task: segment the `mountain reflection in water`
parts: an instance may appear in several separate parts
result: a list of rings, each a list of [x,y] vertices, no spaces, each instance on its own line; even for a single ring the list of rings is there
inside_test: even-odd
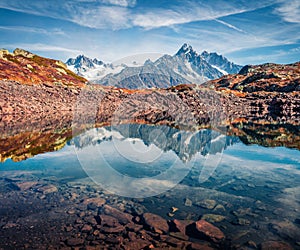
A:
[[[92,225],[93,218],[100,218],[104,203],[134,216],[134,225],[148,230],[143,220],[136,222],[147,212],[154,213],[172,222],[176,219],[187,221],[206,220],[221,229],[227,237],[222,244],[208,243],[214,249],[222,249],[232,247],[237,249],[251,245],[275,244],[285,247],[299,248],[300,171],[299,128],[298,124],[274,124],[258,121],[241,121],[229,125],[225,128],[202,129],[191,131],[164,126],[158,126],[142,124],[126,124],[94,128],[89,129],[72,138],[72,127],[63,123],[53,124],[43,130],[26,127],[9,134],[2,131],[1,146],[0,209],[0,246],[7,246],[12,243],[12,234],[19,249],[26,243],[38,248],[51,245],[69,246],[69,239],[80,233],[85,244],[94,244],[96,238],[103,246],[119,235],[115,233],[102,233],[105,229],[99,221]],[[93,228],[88,233],[83,230],[85,223]],[[124,229],[123,239],[134,229]],[[101,205],[89,204],[89,199],[97,201]],[[39,240],[34,243],[30,240],[33,234]],[[98,233],[103,239],[99,240],[95,234]],[[162,236],[159,242],[166,242]],[[198,241],[191,236],[190,241]],[[52,237],[45,238],[46,233]]]

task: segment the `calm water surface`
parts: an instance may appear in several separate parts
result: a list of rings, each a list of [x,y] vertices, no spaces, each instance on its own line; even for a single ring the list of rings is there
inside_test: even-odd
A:
[[[296,249],[300,249],[300,154],[299,150],[282,147],[264,147],[257,145],[244,145],[238,137],[226,136],[211,130],[203,130],[195,132],[182,131],[162,126],[138,125],[121,125],[121,126],[93,129],[74,138],[61,150],[38,155],[32,158],[19,162],[7,160],[0,167],[1,179],[1,225],[0,239],[3,247],[5,241],[13,240],[6,238],[3,230],[14,230],[14,224],[20,225],[28,223],[24,218],[36,215],[41,201],[48,202],[49,217],[54,215],[49,213],[59,207],[57,203],[67,200],[74,207],[86,197],[102,196],[111,203],[126,207],[130,202],[135,204],[134,210],[137,214],[150,211],[168,219],[196,220],[203,218],[215,225],[223,231],[228,242],[236,248],[252,249],[263,242],[272,240],[286,242]],[[48,198],[48,192],[38,191],[38,184],[57,186],[55,193],[62,195],[61,201]],[[16,184],[25,182],[38,182],[27,190]],[[29,198],[29,192],[36,191],[37,199]],[[57,209],[56,214],[69,212]],[[11,222],[13,227],[6,226]],[[177,207],[176,212],[171,207]]]

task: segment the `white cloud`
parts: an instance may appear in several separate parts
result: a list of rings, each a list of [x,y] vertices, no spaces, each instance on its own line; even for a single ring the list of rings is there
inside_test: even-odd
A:
[[[300,23],[300,1],[298,0],[291,0],[287,1],[280,1],[281,3],[281,5],[276,9],[276,13],[280,15],[285,21],[295,23]]]
[[[132,21],[133,25],[142,27],[148,29],[162,27],[171,26],[171,25],[187,23],[192,21],[193,19],[187,15],[182,15],[182,14],[175,11],[169,10],[158,10],[158,11],[139,14],[137,14],[134,16]]]
[[[109,28],[115,30],[130,27],[128,20],[130,14],[127,8],[115,6],[107,7],[109,6],[102,6],[95,8],[91,9],[79,8],[78,10],[78,14],[71,17],[72,21],[80,25],[92,28],[105,29]]]
[[[77,54],[82,53],[82,51],[74,49],[67,48],[58,46],[54,46],[46,44],[38,43],[29,43],[31,44],[25,43],[19,43],[15,44],[12,44],[2,45],[4,48],[9,49],[21,48],[30,51],[49,52],[65,52],[77,55]]]
[[[217,19],[221,23],[231,28],[241,31],[236,27],[218,19],[219,18],[251,11],[264,7],[268,6],[276,0],[269,0],[263,1],[259,3],[255,3],[250,1],[240,1],[236,3],[232,3],[227,1],[220,0],[216,0],[216,2],[205,3],[204,1],[194,1],[186,1],[183,5],[177,6],[173,6],[168,9],[152,9],[144,11],[140,13],[136,13],[131,17],[133,26],[139,26],[146,29],[150,29],[162,27],[168,27],[173,25],[190,23],[193,22]]]
[[[0,26],[0,30],[18,31],[27,32],[42,34],[49,35],[67,35],[60,29],[56,29],[48,30],[40,28],[31,27],[25,26]]]
[[[167,8],[142,8],[136,9],[127,7],[133,7],[137,5],[137,0],[99,0],[55,1],[57,4],[48,1],[10,0],[2,0],[0,3],[0,8],[6,8],[12,10],[38,15],[45,16],[72,21],[83,26],[102,29],[107,28],[120,29],[138,26],[146,29],[150,29],[162,27],[166,27],[198,21],[211,20],[226,16],[245,12],[266,6],[276,0],[265,0],[259,4],[248,1],[240,1],[235,3],[219,0],[215,3],[206,3],[203,1],[195,1],[191,0],[187,1],[182,5],[175,5],[170,2]]]
[[[136,0],[101,0],[102,3],[107,4],[115,5],[125,7],[132,7],[136,5]]]
[[[160,10],[150,11],[143,13],[133,15],[132,20],[133,25],[142,27],[148,29],[171,26],[178,24],[183,24],[197,21],[210,20],[230,15],[244,12],[244,10],[236,9],[232,8],[232,9],[223,10],[219,9],[220,10],[215,10],[194,6],[189,6],[187,7],[182,7],[171,10]]]
[[[215,19],[215,21],[224,25],[234,30],[238,31],[242,33],[247,33],[245,31],[235,26],[221,20],[217,19]]]

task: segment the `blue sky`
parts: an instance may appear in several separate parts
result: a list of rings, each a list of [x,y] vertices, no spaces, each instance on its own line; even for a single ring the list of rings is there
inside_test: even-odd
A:
[[[100,59],[106,62],[112,62],[127,56],[145,53],[175,54],[183,43],[189,43],[199,52],[204,50],[213,51],[224,55],[234,62],[242,64],[255,64],[267,62],[290,63],[300,60],[300,0],[294,0],[198,0],[71,0],[0,0],[0,47],[12,50],[16,47],[20,47],[41,55],[66,61],[67,58],[81,54]]]

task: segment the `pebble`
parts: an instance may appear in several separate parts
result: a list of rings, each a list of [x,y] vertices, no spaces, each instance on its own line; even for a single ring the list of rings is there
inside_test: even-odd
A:
[[[171,208],[172,212],[173,213],[174,213],[179,210],[177,207],[173,207]]]
[[[106,203],[106,200],[102,198],[98,197],[94,197],[96,198],[87,198],[82,201],[82,203],[86,205],[93,204],[97,207],[100,207]]]
[[[67,213],[71,215],[75,214],[77,212],[75,210],[71,209],[72,210],[68,210]]]
[[[207,199],[202,201],[196,202],[196,205],[206,209],[212,209],[216,206],[216,202],[215,200]]]
[[[214,214],[205,214],[200,218],[207,221],[211,223],[217,223],[223,221],[225,218],[225,216]]]
[[[57,187],[51,184],[47,185],[46,185],[38,188],[37,191],[45,195],[48,194],[53,193],[58,191]]]
[[[253,248],[257,249],[257,244],[253,241],[248,241],[247,244],[248,246]]]
[[[224,206],[220,204],[218,204],[218,206],[217,204],[213,210],[215,212],[225,212],[226,210]]]
[[[88,217],[84,217],[84,221],[92,225],[97,225],[98,224],[94,216],[86,216]]]
[[[3,226],[2,229],[6,229],[13,228],[18,226],[18,224],[11,222],[9,222]]]
[[[91,231],[92,231],[93,228],[89,225],[84,225],[81,230],[83,233],[87,233]]]
[[[266,241],[268,242],[263,242],[261,245],[261,250],[290,250],[294,249],[287,243],[278,241]]]
[[[244,218],[236,218],[233,222],[232,220],[232,224],[236,225],[240,225],[245,226],[246,225],[250,225],[251,222],[248,220]]]
[[[185,201],[184,205],[190,207],[192,206],[192,201],[190,199],[186,198]]]
[[[83,244],[84,243],[84,239],[78,238],[71,238],[67,239],[66,244],[69,246],[73,246],[71,247],[75,246],[78,246]]]
[[[66,226],[65,229],[66,232],[71,232],[73,229],[73,227],[71,226]]]
[[[20,190],[25,191],[30,189],[37,185],[39,183],[36,181],[30,181],[26,182],[19,182],[15,184],[19,187]]]

